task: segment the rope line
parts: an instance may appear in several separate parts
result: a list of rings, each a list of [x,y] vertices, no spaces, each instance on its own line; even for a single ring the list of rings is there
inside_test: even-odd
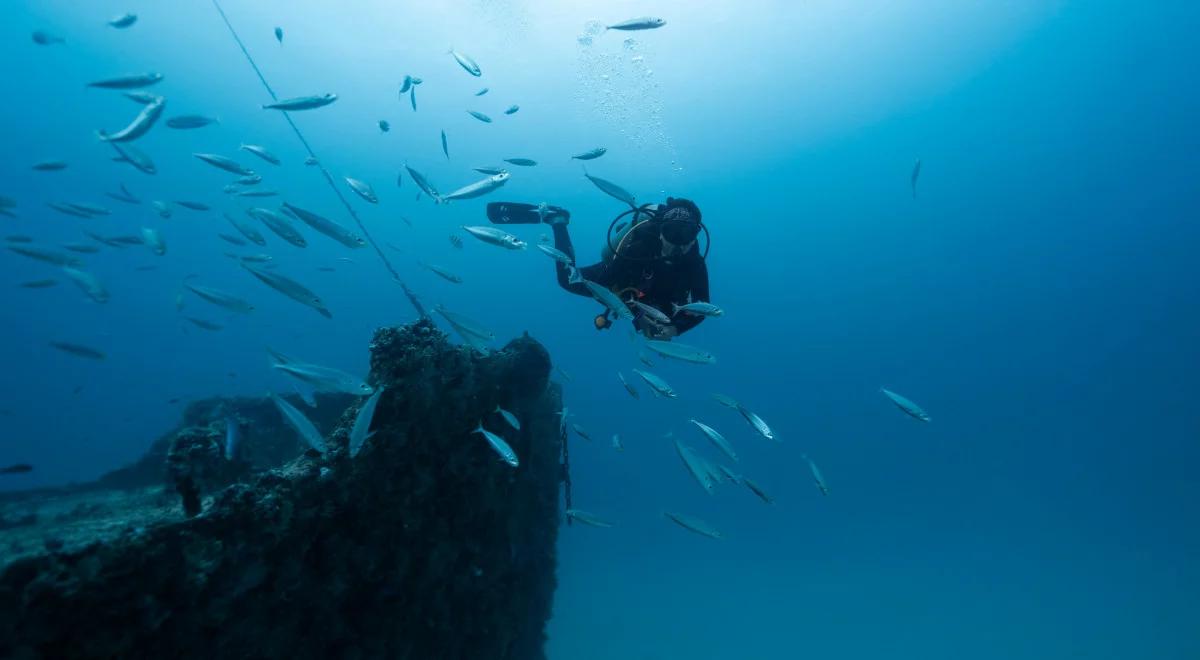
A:
[[[329,186],[357,225],[365,238],[375,251],[380,259],[416,310],[420,317],[428,318],[428,314],[416,296],[402,280],[398,273],[364,225],[361,219],[328,172],[288,112],[280,111],[310,157],[314,160]],[[237,33],[217,0],[212,0],[213,5],[227,27],[232,37],[239,47],[265,89],[275,102],[278,98]]]

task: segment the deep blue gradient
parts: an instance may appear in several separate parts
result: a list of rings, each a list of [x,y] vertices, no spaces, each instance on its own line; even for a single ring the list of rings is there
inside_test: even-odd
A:
[[[702,2],[459,2],[406,10],[391,2],[335,3],[225,0],[227,11],[280,96],[338,92],[336,105],[294,117],[332,173],[371,181],[383,203],[352,201],[403,277],[426,300],[485,321],[503,341],[528,329],[568,373],[566,404],[597,441],[572,444],[575,505],[618,523],[613,529],[563,528],[556,614],[549,631],[551,658],[1200,658],[1200,383],[1200,231],[1197,10],[1183,3],[1019,2],[989,8],[970,3]],[[310,231],[305,251],[267,235],[279,270],[307,283],[327,300],[333,321],[282,298],[239,270],[215,232],[233,230],[218,214],[175,208],[172,220],[103,197],[121,181],[146,200],[196,199],[235,213],[255,204],[219,192],[230,177],[190,157],[196,151],[235,155],[293,202],[350,222],[279,116],[257,108],[269,100],[209,3],[55,2],[12,2],[0,23],[0,55],[6,74],[0,192],[20,201],[3,234],[29,234],[45,245],[82,240],[83,227],[111,235],[158,227],[170,246],[164,258],[139,247],[84,256],[113,297],[96,306],[70,284],[30,292],[15,283],[56,275],[54,268],[4,252],[0,259],[4,434],[0,463],[33,462],[33,475],[3,478],[4,489],[88,479],[133,459],[176,421],[182,405],[168,400],[288,390],[289,382],[270,370],[264,346],[364,374],[372,328],[412,320],[414,313],[370,250],[350,251]],[[610,153],[587,167],[651,202],[670,194],[696,199],[712,232],[711,294],[727,311],[684,337],[718,355],[711,367],[659,361],[653,370],[680,391],[679,400],[630,399],[615,376],[641,367],[625,326],[597,334],[589,322],[599,305],[558,290],[548,258],[468,242],[460,253],[446,239],[461,224],[482,224],[484,201],[501,198],[566,205],[581,262],[598,255],[605,227],[622,206],[591,187],[570,155],[602,144]],[[159,126],[137,143],[159,163],[154,178],[114,163],[92,132],[120,128],[138,109],[116,92],[83,88],[86,81],[144,69],[164,72],[168,112],[219,115],[221,126],[183,132]],[[736,466],[778,499],[771,507],[729,483],[709,497],[688,478],[665,432],[718,459],[688,418],[718,427],[740,451]],[[516,155],[540,160],[491,197],[436,207],[394,179],[407,162],[447,191],[476,179],[470,168]],[[172,302],[185,275],[252,299],[255,313],[233,318],[191,296],[184,312],[228,325],[212,334],[183,323]],[[668,26],[650,33],[600,33],[589,47],[576,42],[587,19],[611,22],[643,14],[663,15]],[[709,393],[733,395],[774,426],[781,443],[764,441]],[[49,200],[101,202],[115,215],[82,222],[44,208]],[[665,509],[702,517],[726,534],[719,542],[689,534],[661,518]],[[911,397],[932,414],[928,425],[906,417],[877,392],[880,385]],[[96,345],[110,355],[98,364],[49,349],[53,339]],[[277,168],[235,150],[242,141],[266,144],[286,162]],[[416,114],[395,93],[404,73],[422,76]],[[451,45],[473,54],[485,74],[469,77],[445,52]],[[833,492],[823,498],[809,479],[803,452],[819,463]],[[444,265],[467,280],[457,287],[420,268],[418,260]],[[65,173],[33,173],[28,166],[45,157],[71,162]],[[142,20],[122,33],[103,20],[132,9]],[[34,28],[65,35],[61,46],[34,46]],[[915,200],[908,187],[915,159],[924,161]],[[464,109],[489,112],[496,122],[479,124]],[[438,131],[449,134],[451,159],[441,156]],[[532,244],[545,228],[518,230]],[[618,432],[627,451],[608,446]]]

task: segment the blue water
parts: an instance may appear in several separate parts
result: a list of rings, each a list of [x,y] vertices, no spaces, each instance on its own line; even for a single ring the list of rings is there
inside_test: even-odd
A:
[[[227,13],[281,97],[337,92],[337,104],[294,117],[331,173],[369,181],[382,199],[378,207],[350,199],[403,277],[423,298],[485,321],[501,339],[529,330],[569,374],[566,403],[598,440],[572,450],[575,505],[618,522],[613,529],[563,528],[559,586],[547,647],[552,658],[1200,658],[1199,401],[1200,271],[1200,142],[1195,9],[1183,3],[1053,2],[605,2],[306,3],[225,0]],[[2,233],[31,235],[45,245],[84,240],[83,227],[111,235],[158,227],[169,245],[163,258],[139,247],[82,256],[113,296],[98,306],[68,282],[49,290],[17,289],[16,282],[58,276],[53,267],[5,252],[0,261],[3,463],[32,462],[33,474],[3,478],[4,489],[82,481],[135,459],[193,397],[287,391],[289,383],[269,370],[264,345],[364,374],[372,328],[412,320],[416,314],[370,250],[350,251],[310,231],[307,250],[267,237],[278,267],[318,291],[334,314],[331,321],[274,293],[238,269],[216,231],[233,232],[219,214],[175,208],[171,220],[102,196],[122,182],[144,200],[197,200],[236,213],[256,200],[233,201],[219,191],[232,178],[190,157],[197,150],[235,156],[295,203],[350,222],[280,116],[257,108],[269,99],[209,2],[11,1],[0,12],[0,57],[5,73],[0,193],[20,202]],[[714,239],[708,261],[713,299],[727,311],[685,336],[719,357],[713,366],[660,362],[653,369],[681,392],[679,400],[630,399],[615,376],[639,366],[626,327],[593,331],[594,302],[559,291],[548,259],[473,242],[456,251],[446,238],[462,224],[482,224],[487,199],[546,201],[568,207],[581,262],[595,254],[620,203],[595,190],[569,155],[600,145],[610,150],[588,170],[626,185],[642,202],[683,195],[698,202]],[[117,92],[83,88],[87,81],[135,71],[162,71],[168,113],[217,115],[221,125],[186,132],[159,126],[137,143],[159,166],[153,178],[111,161],[93,131],[122,128],[138,109]],[[717,459],[687,420],[695,417],[722,430],[741,454],[737,466],[778,500],[769,506],[728,483],[706,496],[681,468],[666,431]],[[491,197],[436,207],[394,179],[407,162],[447,191],[477,179],[469,168],[516,156],[539,159]],[[185,275],[252,299],[254,314],[232,316],[191,297],[184,312],[228,326],[211,334],[182,321],[172,302]],[[604,34],[580,44],[588,20],[611,22],[649,13],[668,19],[660,31]],[[708,393],[734,395],[774,426],[781,444],[762,439]],[[702,517],[726,535],[720,542],[693,535],[663,520],[664,509]],[[45,208],[57,200],[103,203],[115,214],[85,222]],[[932,414],[928,425],[905,416],[877,393],[881,386],[906,394]],[[109,354],[104,362],[83,361],[48,348],[50,339],[89,344]],[[236,151],[241,141],[265,144],[285,161],[278,168]],[[403,74],[422,76],[416,113],[396,95]],[[445,53],[452,46],[472,54],[484,72],[475,80]],[[832,492],[822,498],[800,457],[805,452],[821,466]],[[446,266],[467,280],[457,287],[418,267],[418,259]],[[71,163],[63,173],[32,172],[31,163],[53,157]],[[35,46],[28,35],[39,28],[67,38],[63,45]],[[123,32],[103,22],[129,10],[141,20]],[[914,200],[908,176],[917,157],[924,163]],[[494,116],[486,126],[464,113],[469,108]],[[438,132],[449,134],[451,159],[441,155]],[[613,432],[625,439],[623,454],[607,444]],[[532,244],[545,228],[518,229]]]

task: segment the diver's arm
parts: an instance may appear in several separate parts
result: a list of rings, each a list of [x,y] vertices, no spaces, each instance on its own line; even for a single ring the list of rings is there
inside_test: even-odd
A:
[[[569,292],[578,295],[591,297],[591,293],[582,282],[570,283],[570,270],[568,266],[559,262],[555,261],[556,275],[560,287]],[[575,260],[575,252],[565,222],[551,224],[555,247]],[[594,282],[601,284],[606,284],[607,276],[607,266],[601,263],[579,269],[580,276]]]
[[[691,296],[692,302],[709,302],[709,283],[706,262],[702,259],[697,261],[689,276]],[[681,334],[695,327],[704,320],[705,316],[681,313],[672,318],[677,333]]]

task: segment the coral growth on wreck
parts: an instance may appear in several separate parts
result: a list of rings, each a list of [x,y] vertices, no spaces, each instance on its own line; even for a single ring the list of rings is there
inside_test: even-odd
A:
[[[526,336],[489,355],[454,345],[428,321],[377,331],[371,346],[371,385],[385,388],[375,413],[372,436],[357,457],[351,458],[345,444],[360,400],[344,407],[323,453],[310,449],[275,469],[242,468],[219,461],[222,438],[212,421],[227,412],[219,399],[205,414],[196,414],[157,449],[159,475],[169,474],[181,498],[176,518],[78,548],[43,552],[12,562],[0,572],[0,657],[311,657],[540,659],[554,586],[559,480],[558,389],[548,384],[550,359],[542,346]],[[289,433],[277,415],[270,417],[266,399],[234,407],[245,420],[247,450]],[[474,429],[479,422],[504,437],[522,459],[518,469],[503,463]],[[494,412],[498,404],[521,419],[520,431],[506,426]],[[262,419],[246,413],[262,405]]]

